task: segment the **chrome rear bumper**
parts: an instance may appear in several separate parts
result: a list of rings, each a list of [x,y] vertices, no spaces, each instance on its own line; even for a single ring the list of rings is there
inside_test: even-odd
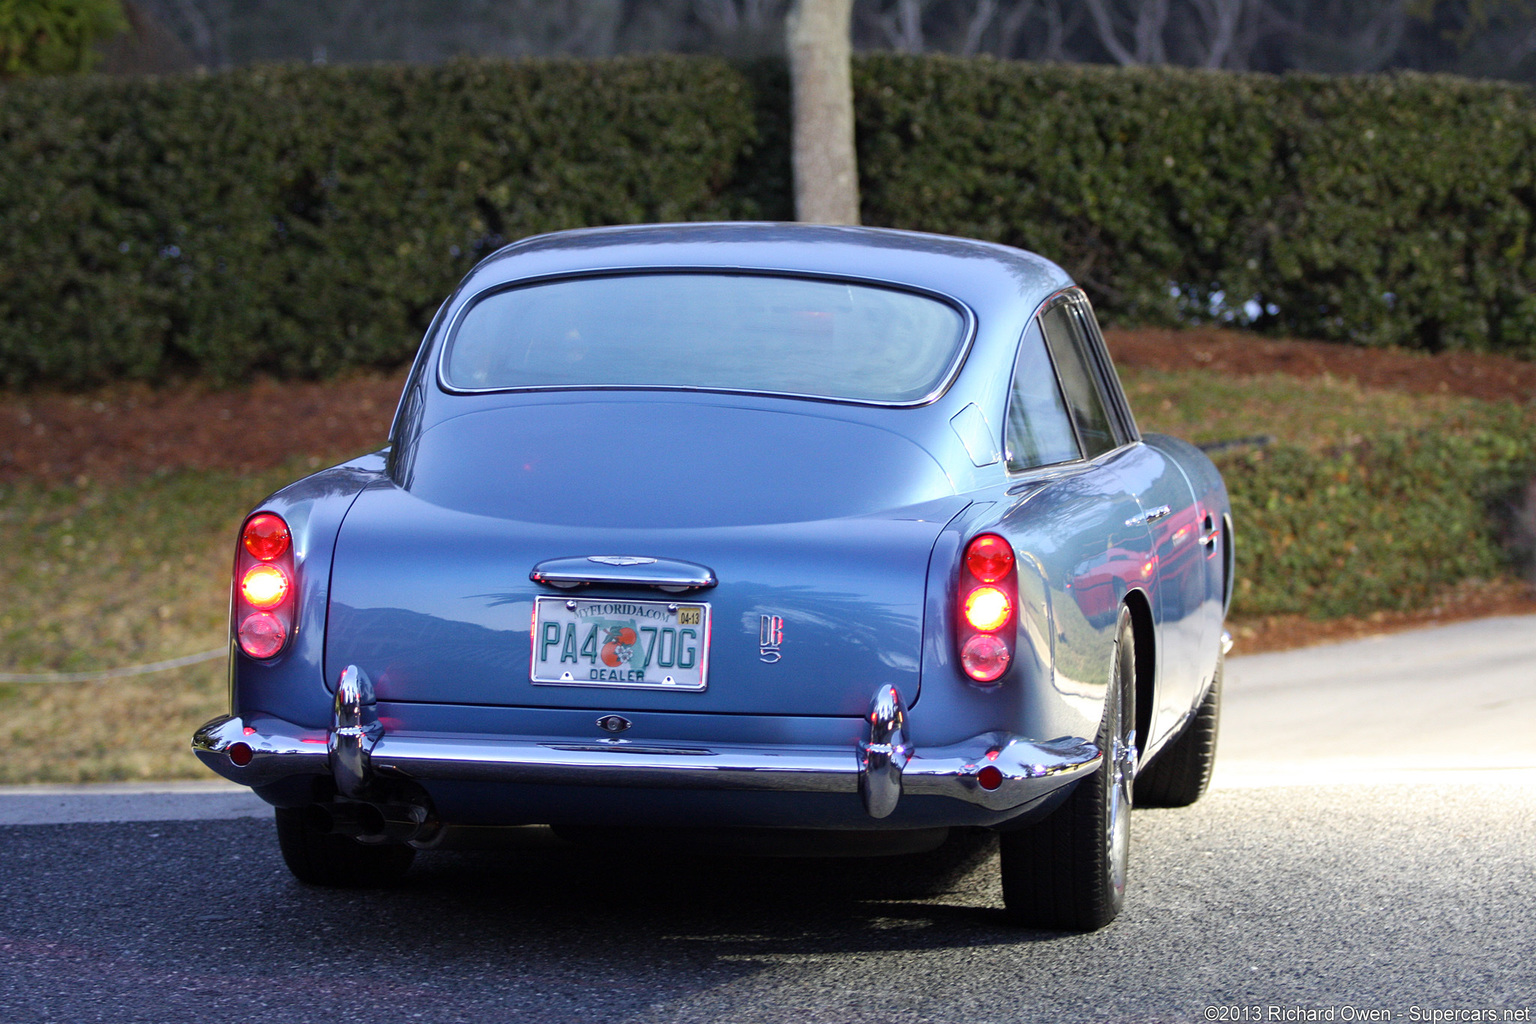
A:
[[[908,738],[905,709],[895,688],[882,685],[872,701],[866,738],[854,748],[632,742],[623,739],[493,738],[387,732],[378,724],[372,688],[362,673],[350,667],[338,687],[333,726],[329,731],[308,730],[273,719],[215,718],[193,734],[192,748],[203,763],[226,779],[259,787],[296,775],[331,775],[343,796],[365,798],[375,779],[478,781],[647,788],[861,794],[866,811],[875,819],[890,815],[903,795],[943,796],[1000,812],[1023,806],[1098,768],[1102,754],[1093,742],[1071,738],[1042,742],[991,732],[952,746],[915,751]]]

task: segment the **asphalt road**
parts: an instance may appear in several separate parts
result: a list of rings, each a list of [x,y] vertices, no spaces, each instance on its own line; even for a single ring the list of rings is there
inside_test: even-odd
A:
[[[1135,813],[1130,903],[1114,926],[1087,936],[1019,931],[1000,921],[994,845],[983,835],[964,835],[933,854],[872,860],[753,860],[569,848],[534,830],[514,850],[426,855],[401,891],[338,894],[299,887],[280,864],[268,817],[256,817],[226,790],[0,792],[0,824],[0,844],[0,1021],[583,1021],[876,1022],[1536,1019],[1536,750],[1528,725],[1536,698],[1536,619],[1507,619],[1306,652],[1232,659],[1217,787],[1195,808]]]

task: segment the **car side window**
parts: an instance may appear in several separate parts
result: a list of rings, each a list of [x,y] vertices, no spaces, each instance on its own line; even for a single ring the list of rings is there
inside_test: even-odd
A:
[[[1076,425],[1084,459],[1091,459],[1117,447],[1120,443],[1096,379],[1088,343],[1070,302],[1059,302],[1041,316],[1040,320],[1066,401]]]
[[[1008,407],[1006,441],[1008,469],[1015,472],[1035,467],[1076,460],[1081,457],[1078,446],[1045,344],[1037,327],[1033,325],[1024,333],[1014,371]]]

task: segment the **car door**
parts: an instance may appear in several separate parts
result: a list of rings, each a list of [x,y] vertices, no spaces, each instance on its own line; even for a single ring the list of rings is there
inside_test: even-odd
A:
[[[1010,393],[1006,438],[1009,471],[1039,480],[1037,488],[1024,483],[1025,501],[1008,519],[1018,530],[1017,542],[1038,559],[1050,599],[1055,686],[1060,692],[1096,703],[1102,696],[1119,609],[1129,591],[1144,584],[1150,574],[1151,540],[1122,464],[1132,451],[1132,435],[1108,403],[1073,309],[1073,292],[1064,292],[1047,303],[1022,337]]]
[[[1047,323],[1047,337],[1052,340],[1052,352],[1063,372],[1064,387],[1072,373],[1068,363],[1081,361],[1083,380],[1078,386],[1086,390],[1091,383],[1103,408],[1104,426],[1091,427],[1106,444],[1111,433],[1125,444],[1111,462],[1125,490],[1134,496],[1140,508],[1135,518],[1147,535],[1136,547],[1141,563],[1124,566],[1123,579],[1137,582],[1148,593],[1157,630],[1157,686],[1154,708],[1140,709],[1145,725],[1144,747],[1154,745],[1182,723],[1209,675],[1205,657],[1214,647],[1214,640],[1206,635],[1209,615],[1205,604],[1210,586],[1206,549],[1201,544],[1200,512],[1186,476],[1174,460],[1156,446],[1142,443],[1088,301],[1075,291]],[[1096,408],[1074,408],[1074,415],[1089,422],[1100,415]]]

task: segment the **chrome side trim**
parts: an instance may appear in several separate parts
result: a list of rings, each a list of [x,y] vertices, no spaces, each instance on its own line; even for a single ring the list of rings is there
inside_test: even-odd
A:
[[[859,791],[867,813],[877,819],[889,816],[894,810],[902,794],[903,773],[911,758],[911,747],[906,726],[906,711],[898,691],[892,685],[884,685],[875,693],[867,719],[869,726],[868,738],[859,744]]]
[[[1163,505],[1145,511],[1126,520],[1124,525],[1131,527],[1142,525],[1157,521],[1171,514],[1171,506]]]

